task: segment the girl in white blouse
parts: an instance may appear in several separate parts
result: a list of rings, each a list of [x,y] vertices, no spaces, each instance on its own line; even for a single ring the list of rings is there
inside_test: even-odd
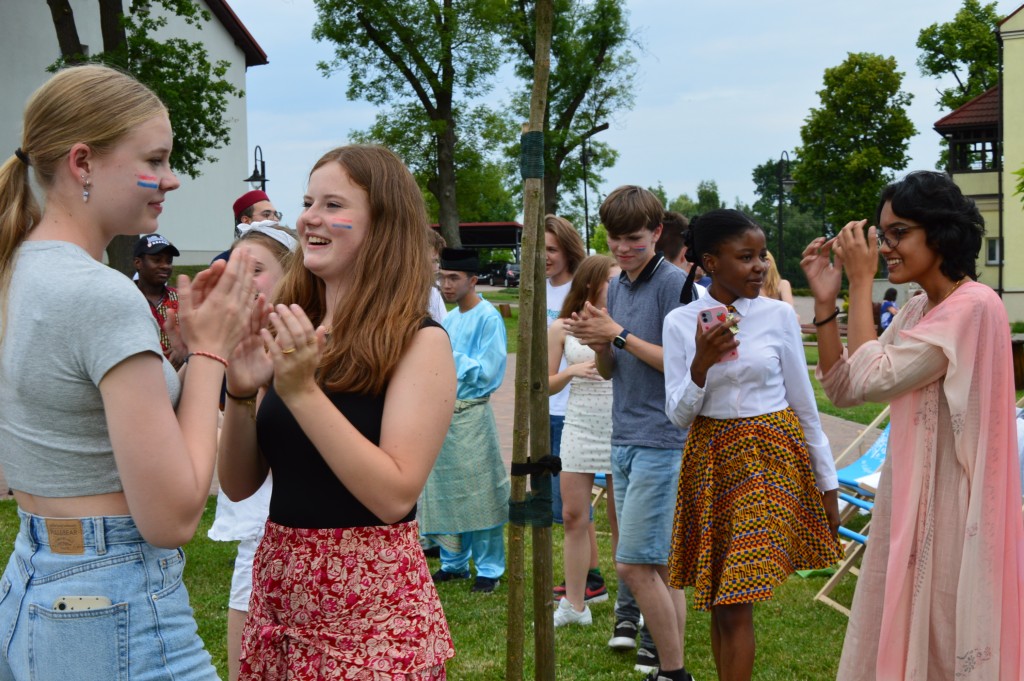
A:
[[[681,470],[670,564],[670,586],[693,586],[695,607],[711,611],[712,650],[720,679],[751,679],[754,658],[753,602],[771,599],[774,587],[796,570],[828,567],[842,556],[835,535],[838,525],[837,480],[830,448],[819,421],[802,346],[799,324],[791,305],[759,296],[769,266],[764,232],[743,213],[733,210],[714,210],[692,221],[687,246],[713,281],[707,295],[668,314],[664,324],[664,344],[667,414],[676,425],[690,429]],[[703,332],[698,322],[700,311],[724,305],[733,316],[725,323]],[[692,282],[692,274],[682,292],[685,300]],[[726,359],[735,349],[737,359]]]

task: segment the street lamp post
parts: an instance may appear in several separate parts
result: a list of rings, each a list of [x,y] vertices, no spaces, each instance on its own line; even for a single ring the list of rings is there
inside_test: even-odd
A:
[[[783,149],[780,159],[778,170],[779,197],[777,226],[778,234],[778,244],[776,260],[780,278],[784,278],[783,270],[784,266],[783,218],[784,200],[785,196],[792,188],[795,182],[789,174],[789,167],[790,159],[787,151]]]
[[[588,174],[587,170],[588,166],[589,156],[587,148],[587,140],[584,136],[582,143],[581,159],[583,174],[584,221],[585,223],[585,234],[586,254],[590,256],[590,237],[589,218],[588,195],[587,189],[588,179]]]
[[[254,189],[258,189],[265,191],[267,181],[265,163],[263,159],[261,146],[257,145],[254,151],[254,169],[252,175],[244,180]]]

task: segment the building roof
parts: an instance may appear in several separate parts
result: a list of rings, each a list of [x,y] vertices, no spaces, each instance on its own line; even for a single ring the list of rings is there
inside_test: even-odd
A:
[[[225,0],[205,0],[211,12],[221,23],[233,38],[234,42],[245,55],[246,67],[269,64],[267,55]]]
[[[460,222],[460,236],[463,248],[510,248],[514,249],[520,247],[523,225],[517,222],[511,221],[507,222]],[[439,229],[439,225],[432,223],[431,228]]]
[[[937,121],[934,125],[934,129],[940,133],[958,128],[998,125],[1000,120],[1000,97],[999,86],[997,85],[969,101]]]

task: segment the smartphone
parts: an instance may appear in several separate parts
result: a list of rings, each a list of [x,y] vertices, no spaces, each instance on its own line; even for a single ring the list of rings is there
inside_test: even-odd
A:
[[[54,600],[53,609],[61,612],[82,611],[92,610],[111,607],[112,603],[109,598],[102,596],[62,596]]]
[[[726,322],[729,314],[726,307],[719,305],[699,311],[699,320],[702,330],[706,332]],[[738,349],[734,349],[726,353],[720,358],[719,362],[733,361],[738,359]]]

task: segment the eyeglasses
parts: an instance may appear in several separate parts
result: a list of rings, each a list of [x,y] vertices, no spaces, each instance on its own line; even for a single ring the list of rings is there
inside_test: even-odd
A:
[[[266,220],[274,219],[280,221],[283,216],[283,212],[268,209],[260,212],[258,216]]]
[[[909,231],[923,228],[919,226],[909,226],[891,229],[885,232],[879,231],[877,234],[877,241],[879,249],[884,245],[891,249],[895,249],[903,238]]]

